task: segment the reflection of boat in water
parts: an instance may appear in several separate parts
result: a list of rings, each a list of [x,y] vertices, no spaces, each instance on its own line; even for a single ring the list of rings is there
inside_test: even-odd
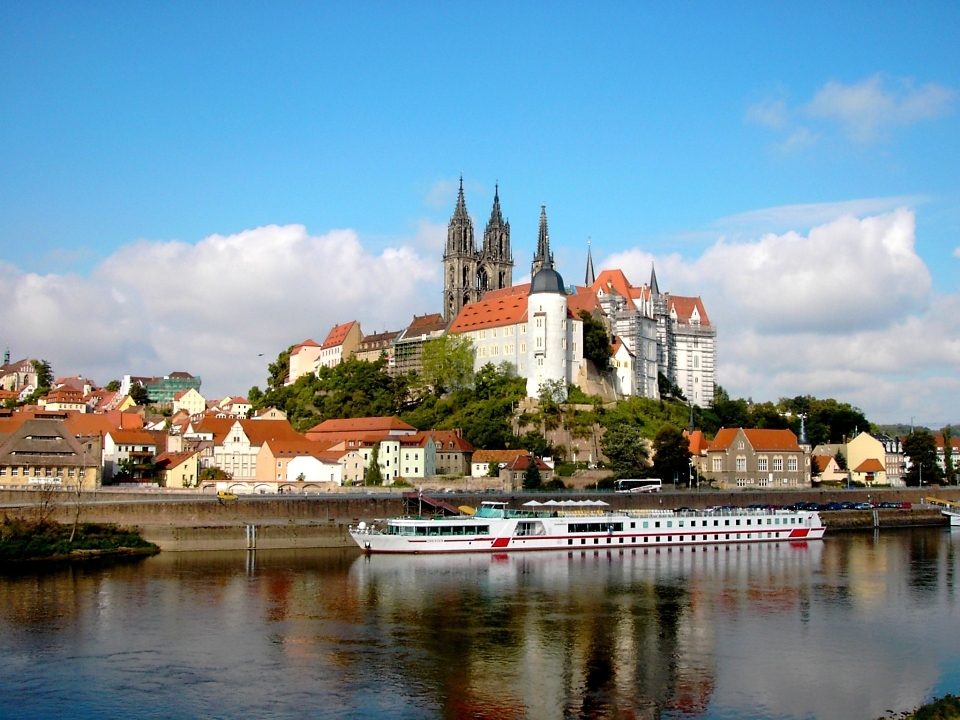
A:
[[[433,518],[408,517],[388,519],[383,527],[360,524],[349,528],[350,536],[368,553],[410,553],[505,552],[531,550],[615,549],[736,543],[773,542],[787,540],[813,540],[823,538],[824,527],[817,512],[809,511],[721,508],[698,511],[644,510],[602,510],[607,503],[588,501],[565,501],[545,511],[539,503],[537,509],[511,510],[502,502],[483,502],[475,514]]]

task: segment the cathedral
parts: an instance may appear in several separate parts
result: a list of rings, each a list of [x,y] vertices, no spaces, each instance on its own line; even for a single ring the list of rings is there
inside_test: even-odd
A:
[[[482,247],[478,250],[475,243],[473,223],[465,207],[462,175],[456,207],[448,227],[448,236],[443,258],[444,270],[444,318],[449,324],[456,318],[464,306],[479,301],[488,290],[496,290],[511,287],[513,263],[510,241],[510,223],[502,218],[497,187],[495,193],[491,215],[484,232]]]

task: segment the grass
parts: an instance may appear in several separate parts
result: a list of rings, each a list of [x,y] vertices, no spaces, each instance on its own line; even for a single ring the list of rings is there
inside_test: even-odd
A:
[[[960,697],[948,694],[943,697],[935,700],[919,708],[911,713],[904,713],[893,716],[898,720],[960,720]]]
[[[111,525],[79,524],[74,539],[70,541],[72,526],[49,522],[38,523],[16,518],[4,518],[0,526],[0,563],[25,560],[91,555],[115,554],[131,550],[148,551],[158,551],[157,546],[144,540],[136,531]]]

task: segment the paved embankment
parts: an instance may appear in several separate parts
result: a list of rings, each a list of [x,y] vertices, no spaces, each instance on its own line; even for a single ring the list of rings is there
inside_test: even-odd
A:
[[[398,493],[361,494],[312,497],[268,496],[243,497],[236,501],[222,502],[211,496],[141,492],[90,492],[81,498],[81,518],[84,522],[107,523],[137,527],[146,539],[166,550],[212,550],[216,549],[352,547],[347,529],[350,524],[402,515],[403,502]],[[874,502],[882,500],[913,503],[911,510],[886,509],[821,513],[829,530],[852,530],[920,525],[938,525],[946,522],[937,509],[921,503],[927,495],[960,502],[960,488],[931,490],[926,488],[887,490],[821,490],[786,492],[665,492],[659,495],[563,494],[564,498],[602,497],[613,509],[702,508],[714,505],[791,504],[800,500],[824,503],[833,501]],[[35,515],[40,493],[33,491],[0,491],[0,515]],[[454,494],[441,496],[451,504],[477,506],[482,500],[506,498],[514,508],[533,498],[544,500],[558,495],[515,494],[502,496],[483,494]],[[72,523],[76,497],[64,492],[56,496],[52,519]]]

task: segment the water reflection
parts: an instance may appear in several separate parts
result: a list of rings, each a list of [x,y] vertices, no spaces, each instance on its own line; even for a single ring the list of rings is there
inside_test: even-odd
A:
[[[691,718],[777,717],[868,718],[920,704],[931,692],[957,692],[960,629],[955,592],[957,534],[930,531],[830,537],[823,542],[712,547],[655,552],[363,557],[350,552],[170,553],[131,562],[21,570],[0,580],[0,697],[22,717],[115,715],[208,717]],[[57,667],[59,683],[45,682],[50,667]]]

